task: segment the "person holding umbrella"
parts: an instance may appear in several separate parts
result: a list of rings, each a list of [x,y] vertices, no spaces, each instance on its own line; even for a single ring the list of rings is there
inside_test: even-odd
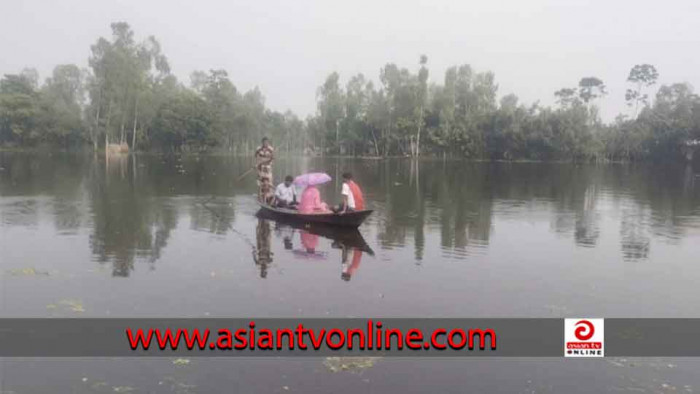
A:
[[[301,196],[301,200],[298,206],[299,212],[307,214],[314,213],[326,213],[331,212],[329,209],[327,204],[321,200],[320,192],[316,186],[322,184],[329,182],[331,178],[328,174],[322,173],[309,173],[295,177],[294,184],[306,187]]]

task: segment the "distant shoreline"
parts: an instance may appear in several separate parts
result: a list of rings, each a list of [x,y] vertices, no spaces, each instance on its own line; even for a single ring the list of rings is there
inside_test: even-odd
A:
[[[653,160],[599,160],[552,160],[518,159],[509,160],[499,159],[485,159],[449,156],[445,157],[427,154],[417,157],[395,155],[383,156],[359,156],[337,155],[317,155],[311,156],[299,154],[282,154],[277,158],[302,158],[345,159],[375,161],[396,160],[414,160],[435,162],[439,161],[485,163],[527,163],[536,164],[540,163],[561,164],[620,164],[649,163]],[[105,156],[105,149],[94,151],[89,149],[75,150],[70,150],[50,148],[18,148],[0,147],[0,153],[37,154],[42,153],[55,154],[94,155]],[[222,151],[200,152],[172,152],[139,151],[127,153],[114,154],[113,157],[137,155],[176,156],[224,156],[250,158],[253,154],[241,154]]]

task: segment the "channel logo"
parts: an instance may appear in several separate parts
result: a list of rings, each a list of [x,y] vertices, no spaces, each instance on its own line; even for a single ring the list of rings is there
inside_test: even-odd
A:
[[[565,323],[564,328],[565,332],[564,337],[564,357],[604,357],[604,319],[597,319],[579,318],[577,319],[565,319]]]

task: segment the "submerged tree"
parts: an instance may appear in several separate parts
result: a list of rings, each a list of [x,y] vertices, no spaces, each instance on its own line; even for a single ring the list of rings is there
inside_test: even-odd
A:
[[[136,142],[140,100],[146,88],[169,74],[170,68],[166,58],[161,52],[160,45],[154,37],[150,37],[142,43],[136,43],[133,31],[125,21],[111,24],[112,32],[112,41],[101,38],[91,47],[91,55],[89,62],[92,73],[89,85],[90,105],[88,109],[89,118],[94,119],[89,129],[94,148],[97,148],[97,139],[104,133],[105,145],[111,140],[117,140],[121,143],[126,143],[129,123],[132,123],[132,150]],[[158,74],[154,76],[151,72],[154,67]]]

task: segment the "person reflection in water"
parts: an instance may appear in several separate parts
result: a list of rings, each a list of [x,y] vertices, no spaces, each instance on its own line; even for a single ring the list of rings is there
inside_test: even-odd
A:
[[[345,245],[338,241],[335,241],[331,246],[342,250],[341,255],[341,265],[342,269],[341,274],[341,279],[345,281],[350,281],[350,280],[359,267],[361,262],[363,252],[359,249],[353,248],[349,248]],[[352,261],[349,263],[350,252],[352,252]]]
[[[296,257],[307,260],[326,260],[326,253],[322,251],[317,250],[319,242],[319,236],[304,230],[300,231],[301,248],[292,250],[292,252]]]
[[[260,269],[260,278],[266,278],[268,266],[273,262],[272,256],[273,254],[270,247],[271,243],[271,236],[270,225],[267,220],[259,219],[256,231],[256,236],[257,246],[254,252],[254,259],[255,263]]]
[[[302,245],[308,254],[315,254],[318,244],[319,240],[319,236],[315,234],[310,233],[306,231],[302,231],[300,236]]]
[[[281,225],[276,222],[275,225],[275,231],[276,237],[280,237],[283,238],[283,242],[285,250],[293,250],[293,238],[295,234],[294,228],[290,226]]]

